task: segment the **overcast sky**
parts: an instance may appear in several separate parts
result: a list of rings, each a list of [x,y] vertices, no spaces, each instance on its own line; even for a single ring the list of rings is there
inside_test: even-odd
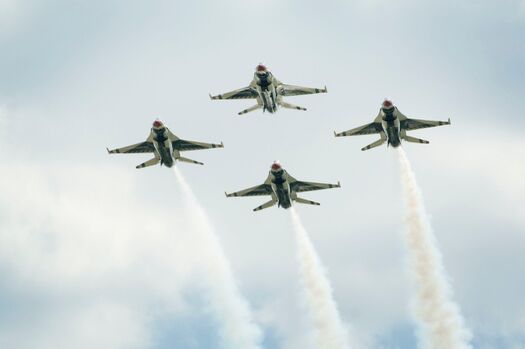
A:
[[[193,265],[201,258],[182,208],[181,192],[170,169],[157,167],[135,170],[136,165],[149,159],[148,155],[108,155],[105,149],[145,141],[154,118],[160,118],[180,138],[226,144],[224,149],[186,153],[187,157],[205,162],[205,167],[178,163],[213,222],[243,293],[264,333],[264,349],[312,349],[307,334],[311,329],[300,302],[294,239],[289,212],[275,208],[253,213],[265,198],[226,199],[223,193],[263,183],[272,161],[278,159],[293,176],[301,180],[342,183],[341,189],[304,194],[322,206],[298,206],[298,211],[326,267],[343,320],[354,329],[365,348],[417,348],[416,329],[410,310],[411,292],[402,237],[404,212],[396,153],[385,146],[361,153],[360,148],[376,140],[375,136],[334,139],[333,134],[370,122],[387,96],[409,117],[451,121],[453,125],[413,132],[414,136],[430,140],[430,145],[404,144],[416,173],[457,301],[473,334],[475,348],[525,349],[525,152],[523,106],[525,91],[525,2],[521,0],[488,1],[366,0],[342,1],[266,0],[164,1],[0,0],[0,305],[0,348],[220,348],[217,322],[209,312]],[[208,93],[216,94],[247,86],[258,63],[263,61],[279,80],[292,84],[328,88],[328,94],[288,98],[288,102],[307,107],[309,111],[280,110],[275,114],[256,112],[237,117],[239,111],[252,105],[252,101],[210,101]]]

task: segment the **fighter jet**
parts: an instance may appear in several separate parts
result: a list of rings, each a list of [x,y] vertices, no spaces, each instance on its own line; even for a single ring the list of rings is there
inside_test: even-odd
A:
[[[333,132],[336,137],[374,134],[380,134],[380,139],[361,149],[363,151],[379,146],[386,142],[394,147],[401,146],[401,139],[410,142],[428,144],[429,141],[412,137],[407,135],[406,132],[407,131],[444,125],[450,125],[450,118],[446,121],[433,121],[408,118],[400,112],[396,106],[390,100],[385,99],[374,122],[340,133]]]
[[[154,158],[135,167],[138,169],[158,164],[166,166],[170,168],[174,165],[175,160],[196,164],[203,165],[203,163],[180,156],[181,151],[199,150],[203,149],[218,148],[223,148],[223,143],[217,144],[204,143],[180,139],[175,135],[159,120],[154,120],[150,134],[146,141],[132,145],[112,150],[107,149],[109,154],[122,153],[154,153]]]
[[[210,99],[256,99],[257,104],[238,113],[240,115],[262,108],[263,112],[267,111],[274,114],[277,110],[278,106],[289,109],[306,110],[306,108],[287,103],[283,101],[283,97],[321,93],[327,93],[327,88],[313,88],[296,86],[284,84],[277,80],[271,72],[262,64],[258,64],[253,79],[249,86],[236,90],[215,96],[210,95]]]
[[[341,183],[334,184],[330,184],[310,182],[298,181],[284,170],[279,162],[275,161],[272,165],[267,178],[263,184],[229,194],[225,193],[226,197],[255,196],[260,196],[267,195],[271,196],[271,200],[266,203],[255,208],[253,211],[257,211],[277,205],[286,209],[291,207],[293,201],[304,204],[316,205],[320,205],[319,203],[298,197],[296,193],[333,188],[339,188]]]

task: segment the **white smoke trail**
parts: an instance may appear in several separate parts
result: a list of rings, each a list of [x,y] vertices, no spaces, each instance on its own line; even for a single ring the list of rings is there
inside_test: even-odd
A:
[[[342,322],[333,296],[331,287],[321,262],[296,211],[292,208],[290,208],[293,225],[295,230],[298,248],[298,258],[301,281],[304,287],[305,297],[309,312],[314,325],[317,343],[319,349],[344,349],[348,348],[348,334]]]
[[[179,170],[174,166],[175,174],[183,192],[191,220],[196,229],[192,232],[199,241],[200,250],[195,252],[203,254],[202,258],[207,278],[204,282],[208,285],[210,292],[210,305],[223,326],[221,336],[225,343],[224,347],[229,348],[256,349],[260,348],[261,334],[260,328],[254,323],[249,305],[242,296],[239,291],[230,266],[218,239],[204,210],[195,197],[191,188]]]
[[[452,300],[452,291],[444,270],[440,253],[423,205],[422,197],[409,162],[403,150],[399,147],[399,158],[401,166],[401,175],[405,197],[407,213],[407,230],[405,235],[408,251],[411,271],[416,289],[415,315],[420,327],[420,346],[429,349],[468,349],[472,348],[470,344],[471,334],[466,327],[458,306]]]

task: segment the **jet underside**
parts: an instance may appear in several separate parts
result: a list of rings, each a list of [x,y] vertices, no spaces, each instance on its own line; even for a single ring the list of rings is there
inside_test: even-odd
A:
[[[250,112],[261,109],[270,113],[276,113],[279,107],[283,108],[306,111],[306,108],[288,103],[283,100],[283,97],[324,93],[328,92],[326,88],[316,88],[306,87],[284,84],[275,78],[273,74],[266,69],[266,67],[260,64],[256,67],[256,71],[250,84],[246,87],[235,90],[214,96],[210,95],[210,98],[216,100],[241,99],[256,99],[256,104],[239,112],[238,115],[243,115]]]
[[[399,120],[397,119],[394,119],[390,120],[384,120],[383,123],[383,128],[385,131],[387,138],[389,146],[390,145],[394,147],[397,147],[401,145],[399,126]]]
[[[394,147],[399,147],[401,144],[401,140],[408,142],[424,144],[428,144],[429,141],[407,135],[407,131],[417,130],[425,128],[440,126],[445,125],[450,125],[450,119],[443,121],[416,119],[409,118],[404,115],[393,105],[392,101],[386,99],[383,103],[377,116],[372,123],[366,124],[340,133],[334,132],[334,136],[338,137],[364,135],[379,134],[380,139],[360,149],[364,151],[380,146],[385,143]]]
[[[286,209],[292,207],[292,202],[290,194],[290,187],[288,182],[282,176],[278,177],[276,175],[272,181],[272,188],[277,197],[278,202],[278,206]]]
[[[263,105],[263,111],[267,111],[271,113],[275,113],[277,110],[277,99],[278,99],[276,90],[272,85],[271,87],[263,90],[262,88],[258,88],[259,98],[260,103]]]

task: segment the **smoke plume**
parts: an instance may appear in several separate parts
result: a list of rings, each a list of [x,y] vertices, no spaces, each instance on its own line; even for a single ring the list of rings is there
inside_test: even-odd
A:
[[[202,255],[201,261],[207,280],[204,281],[209,290],[210,305],[222,326],[221,336],[225,343],[224,347],[231,348],[256,349],[260,348],[261,332],[258,326],[254,323],[249,305],[241,295],[239,291],[230,266],[211,224],[204,210],[195,197],[191,188],[179,170],[174,166],[174,171],[184,195],[185,202],[191,222],[195,229],[192,233],[198,242],[199,250],[194,252]]]
[[[407,228],[405,236],[409,257],[409,265],[415,288],[415,316],[420,328],[419,338],[421,347],[427,349],[471,349],[470,341],[471,335],[466,327],[458,306],[452,300],[452,291],[442,263],[442,258],[440,253],[422,202],[422,197],[409,162],[403,150],[399,147],[399,158],[401,166],[401,175],[406,203],[407,215],[406,220]]]
[[[297,241],[298,249],[298,258],[301,281],[304,290],[306,303],[314,325],[317,344],[319,349],[344,349],[348,348],[348,334],[342,322],[333,296],[331,287],[320,260],[297,213],[292,206],[290,210]]]

